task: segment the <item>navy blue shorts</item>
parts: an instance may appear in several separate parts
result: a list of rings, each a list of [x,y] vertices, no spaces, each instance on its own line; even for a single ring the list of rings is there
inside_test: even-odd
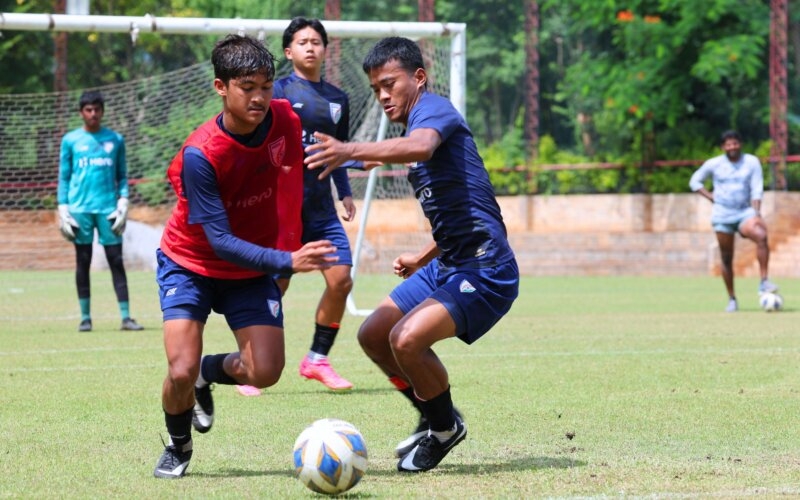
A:
[[[338,249],[334,254],[340,258],[335,265],[352,265],[352,258],[349,240],[341,222],[337,217],[321,220],[304,221],[302,240],[304,244],[312,241],[329,240]]]
[[[472,344],[494,326],[508,311],[518,295],[519,281],[519,271],[515,259],[492,268],[441,268],[437,258],[425,266],[418,270],[394,289],[389,295],[405,315],[427,298],[432,298],[443,304],[450,314],[456,325],[456,336],[465,343]]]
[[[164,321],[174,319],[190,319],[205,323],[211,311],[224,315],[229,327],[233,330],[256,325],[265,325],[283,328],[283,316],[281,294],[272,276],[266,275],[254,278],[228,280],[205,277],[186,269],[175,262],[158,249],[157,254],[157,273],[156,280],[159,287],[160,303]]]

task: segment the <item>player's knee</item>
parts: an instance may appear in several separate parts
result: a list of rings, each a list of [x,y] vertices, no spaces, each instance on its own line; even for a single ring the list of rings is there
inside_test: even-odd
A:
[[[329,284],[328,291],[340,297],[345,298],[349,295],[353,287],[353,282],[350,276],[348,275]]]
[[[730,265],[733,261],[733,257],[734,255],[733,251],[730,251],[722,249],[720,251],[720,256],[722,263],[726,265]]]
[[[388,345],[388,336],[387,321],[383,321],[378,315],[370,315],[360,326],[357,335],[358,342],[365,349],[375,350]]]
[[[248,372],[248,381],[250,385],[261,388],[269,387],[275,385],[280,379],[285,364],[285,360],[281,360],[268,363],[261,363],[254,366]]]
[[[188,363],[174,362],[169,364],[169,372],[168,377],[172,385],[179,391],[189,391],[194,385],[198,377],[199,371],[199,366],[195,367],[192,366]]]
[[[423,349],[416,336],[412,335],[406,330],[394,328],[389,335],[389,342],[395,358],[400,359],[412,357],[416,357]]]

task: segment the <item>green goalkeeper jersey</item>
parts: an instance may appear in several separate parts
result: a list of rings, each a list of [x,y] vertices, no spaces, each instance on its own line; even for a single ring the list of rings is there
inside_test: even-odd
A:
[[[118,133],[103,126],[98,132],[93,133],[81,128],[68,132],[63,138],[61,143],[58,187],[57,196],[58,204],[68,204],[71,213],[82,213],[109,214],[116,208],[118,198],[123,197],[127,198],[129,193],[124,138]]]

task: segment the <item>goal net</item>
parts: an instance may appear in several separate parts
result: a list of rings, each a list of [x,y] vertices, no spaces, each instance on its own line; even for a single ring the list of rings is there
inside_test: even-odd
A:
[[[62,240],[55,221],[56,192],[61,138],[65,132],[82,126],[77,103],[83,88],[61,93],[0,95],[0,232],[0,269],[6,300],[0,301],[0,320],[25,315],[26,294],[19,292],[35,284],[38,270],[74,271],[74,247]],[[220,110],[220,100],[212,87],[213,69],[207,60],[176,71],[96,88],[105,95],[104,125],[121,133],[126,139],[131,211],[123,247],[127,269],[155,269],[154,255],[164,223],[175,201],[165,177],[166,167],[189,133]],[[429,29],[428,23],[365,23],[324,21],[330,39],[324,75],[326,79],[349,94],[351,141],[371,141],[402,134],[402,126],[388,123],[373,95],[361,67],[364,55],[380,37],[390,34],[416,39],[423,51],[432,91],[447,96],[455,93],[457,107],[463,110],[463,90],[453,91],[453,68],[463,68],[463,54],[454,54],[454,44],[449,30],[430,34],[420,33],[420,25]],[[400,252],[417,250],[430,241],[429,226],[413,196],[404,165],[387,165],[369,172],[349,170],[351,185],[358,210],[356,221],[343,222],[353,245],[354,279],[358,273],[390,273],[392,261]],[[279,61],[277,79],[289,73],[292,68],[282,55],[280,36],[288,21],[270,21],[270,29],[242,29],[246,21],[236,20],[239,30],[261,37]],[[347,307],[352,314],[366,313],[355,302],[374,304],[376,290],[367,291],[369,299],[360,300],[357,281]],[[106,269],[103,250],[95,247],[92,269]],[[53,317],[72,317],[78,314],[71,302],[67,311],[53,313]],[[106,283],[93,277],[93,289],[102,290]],[[198,34],[208,35],[208,22],[198,28]],[[92,19],[95,27],[100,16],[82,16]],[[40,29],[28,22],[23,29]],[[387,280],[387,293],[395,281]]]

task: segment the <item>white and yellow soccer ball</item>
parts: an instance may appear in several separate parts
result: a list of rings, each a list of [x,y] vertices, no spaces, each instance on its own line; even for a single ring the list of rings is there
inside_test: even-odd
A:
[[[303,430],[296,440],[293,449],[293,462],[296,476],[303,484],[314,492],[333,495],[339,494],[352,488],[359,482],[366,472],[368,455],[364,438],[355,426],[343,420],[326,418],[314,422]]]
[[[781,296],[776,293],[768,292],[760,294],[759,299],[759,304],[762,309],[767,312],[772,312],[781,310],[783,306],[783,300]]]

